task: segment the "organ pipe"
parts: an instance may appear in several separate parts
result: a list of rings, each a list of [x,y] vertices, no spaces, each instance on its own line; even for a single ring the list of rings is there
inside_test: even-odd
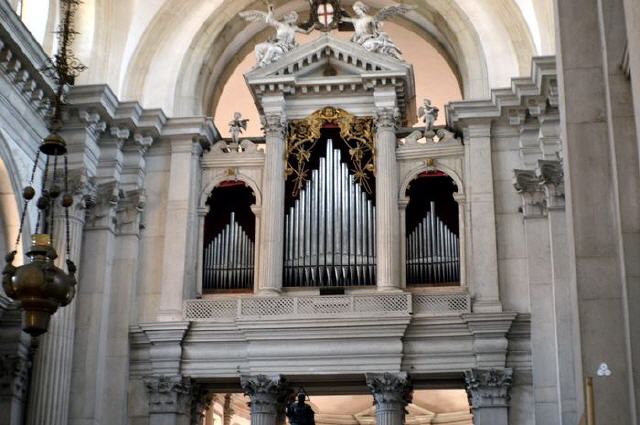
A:
[[[236,220],[235,213],[231,212],[229,222],[222,230],[209,244],[204,251],[203,290],[228,290],[251,289],[253,285],[254,261],[254,255],[255,249],[254,244]]]
[[[442,284],[458,282],[460,265],[459,248],[459,240],[457,235],[449,229],[447,225],[436,215],[435,202],[430,202],[430,209],[415,228],[407,235],[406,242],[407,261],[406,268],[407,284]]]
[[[355,182],[341,156],[341,150],[333,148],[333,143],[330,138],[327,142],[324,158],[320,158],[318,169],[311,172],[311,178],[302,189],[298,198],[290,208],[285,217],[285,240],[284,285],[290,287],[375,285],[375,207],[360,184]]]

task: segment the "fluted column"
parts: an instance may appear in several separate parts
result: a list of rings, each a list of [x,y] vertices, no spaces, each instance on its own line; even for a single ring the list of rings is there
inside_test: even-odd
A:
[[[385,291],[399,290],[401,285],[400,270],[400,246],[399,235],[400,225],[398,203],[398,185],[399,173],[396,158],[396,139],[395,132],[398,113],[395,108],[380,108],[377,112],[375,145],[376,151],[375,161],[376,179],[376,210],[377,284],[378,290]]]
[[[259,278],[259,295],[270,295],[280,293],[282,287],[283,275],[284,212],[285,186],[285,165],[284,160],[285,150],[286,120],[283,113],[269,113],[262,118],[266,137],[266,151],[263,175],[263,198],[262,219],[260,243],[260,259],[258,264]]]
[[[509,369],[473,369],[465,372],[465,379],[466,389],[471,405],[474,417],[473,425],[508,425],[508,410],[513,371]]]
[[[250,396],[251,421],[251,425],[276,425],[278,414],[282,408],[284,400],[286,396],[286,387],[285,380],[278,375],[274,376],[257,375],[253,377],[245,376],[241,378],[241,383],[246,396]]]
[[[40,344],[34,357],[29,397],[29,407],[27,415],[27,425],[39,425],[43,424],[60,425],[68,425],[74,339],[77,297],[67,306],[58,310],[51,320],[47,333],[40,338]],[[86,208],[93,202],[90,194],[93,189],[78,172],[73,175],[71,186],[75,190],[74,205],[69,212],[69,230],[71,249],[70,258],[79,267]],[[66,269],[63,263],[65,259],[65,228],[63,216],[57,215],[55,219],[54,245],[59,257],[56,261],[57,265]],[[83,284],[82,275],[79,274],[79,285]]]
[[[376,425],[404,425],[405,421],[405,407],[411,402],[413,388],[406,372],[399,372],[401,373],[368,374],[366,376],[367,385],[374,398],[374,402],[376,407]]]

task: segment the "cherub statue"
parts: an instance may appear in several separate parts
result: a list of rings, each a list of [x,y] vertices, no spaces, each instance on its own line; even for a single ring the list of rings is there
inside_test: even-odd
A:
[[[353,6],[356,17],[354,18],[343,17],[342,21],[354,23],[355,32],[351,41],[361,45],[368,51],[388,55],[398,60],[402,60],[401,56],[401,52],[386,33],[382,29],[382,21],[392,16],[404,14],[414,8],[404,5],[388,6],[380,10],[377,15],[371,17],[368,13],[369,7],[361,1],[356,1]]]
[[[418,117],[423,120],[425,124],[424,137],[431,138],[435,134],[433,129],[435,122],[438,118],[439,108],[433,106],[430,99],[424,99],[423,104],[418,110]]]
[[[240,12],[240,16],[248,21],[254,21],[263,20],[269,25],[276,28],[276,32],[275,37],[265,42],[257,44],[255,48],[255,52],[257,63],[257,67],[263,67],[275,62],[298,45],[295,39],[295,33],[301,33],[308,34],[314,29],[312,28],[305,30],[297,26],[298,14],[294,11],[285,15],[281,22],[273,18],[273,6],[268,4],[268,13],[255,10]]]
[[[235,112],[232,120],[229,124],[229,132],[230,130],[233,146],[231,146],[237,148],[240,144],[240,136],[247,127],[248,119],[242,119],[241,113]]]

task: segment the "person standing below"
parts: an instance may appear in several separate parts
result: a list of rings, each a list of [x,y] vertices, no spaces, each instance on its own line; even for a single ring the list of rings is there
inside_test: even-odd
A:
[[[315,418],[314,420],[315,413],[310,406],[305,403],[306,395],[304,392],[300,392],[297,396],[297,401],[291,403],[287,406],[286,411],[286,415],[289,420],[290,425],[315,425]]]

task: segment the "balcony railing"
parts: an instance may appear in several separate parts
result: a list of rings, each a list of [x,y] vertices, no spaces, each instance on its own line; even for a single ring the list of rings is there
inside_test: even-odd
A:
[[[214,321],[232,321],[242,319],[271,318],[320,318],[333,316],[350,317],[362,317],[407,314],[423,316],[438,316],[457,315],[470,312],[471,304],[469,294],[459,292],[457,293],[412,294],[407,293],[395,294],[373,294],[334,296],[288,296],[267,298],[259,297],[230,297],[211,299],[189,300],[184,303],[184,320],[205,322]]]

